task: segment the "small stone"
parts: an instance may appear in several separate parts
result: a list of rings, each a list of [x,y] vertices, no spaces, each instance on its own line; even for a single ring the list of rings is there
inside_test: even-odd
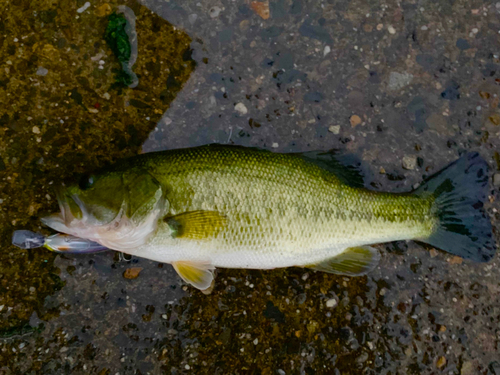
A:
[[[445,357],[444,356],[440,356],[442,357],[439,357],[436,363],[436,367],[439,369],[443,368],[446,365],[447,361]]]
[[[389,25],[387,29],[390,34],[395,34],[396,32],[395,28],[391,25]]]
[[[279,146],[279,144],[275,142],[272,144],[272,148],[278,148]]]
[[[109,93],[107,92],[103,94],[103,97],[107,100],[109,100],[111,97]]]
[[[381,295],[379,296],[383,296],[387,293],[387,289],[386,288],[382,288],[379,293]]]
[[[475,373],[475,363],[472,361],[467,361],[462,364],[460,375],[474,375]]]
[[[253,344],[256,345],[257,345],[259,341],[258,341],[257,337],[254,341],[253,339]]]
[[[198,17],[197,14],[193,14],[195,13],[188,15],[188,20],[191,25],[193,25],[196,21]]]
[[[33,126],[32,131],[34,134],[40,134],[40,130],[38,126]]]
[[[383,28],[383,24],[381,23],[377,25],[376,28],[378,31],[382,30]]]
[[[239,102],[234,107],[235,111],[239,112],[240,114],[244,115],[248,113],[248,109],[247,108],[243,103]]]
[[[495,173],[493,177],[493,185],[496,187],[500,187],[500,173]]]
[[[211,18],[215,18],[219,16],[219,15],[222,10],[220,7],[216,6],[210,9],[209,14]]]
[[[239,29],[243,32],[247,31],[249,29],[250,25],[250,21],[247,19],[243,20],[239,23]]]
[[[490,93],[485,91],[479,91],[479,94],[482,99],[489,99],[490,97]]]
[[[446,332],[447,329],[445,325],[441,325],[439,328],[439,332]]]
[[[381,174],[386,174],[386,170],[382,167],[380,167],[379,172]]]
[[[48,73],[48,69],[45,68],[41,66],[39,67],[38,68],[36,72],[37,75],[42,76],[46,76]]]
[[[434,258],[438,256],[438,253],[436,249],[433,248],[429,251],[431,258]]]
[[[111,4],[105,3],[96,8],[95,13],[97,17],[103,17],[107,16],[112,13],[112,9],[110,5]]]
[[[326,307],[331,308],[333,308],[337,306],[338,305],[338,301],[334,298],[330,299],[326,302]]]
[[[413,74],[405,73],[391,72],[389,76],[389,78],[388,89],[393,90],[397,90],[402,88],[410,84],[413,78]]]
[[[260,2],[254,1],[250,3],[250,5],[253,11],[263,19],[265,20],[269,19],[270,15],[269,6],[269,1]]]
[[[333,125],[329,127],[328,130],[332,133],[336,135],[340,133],[340,125]]]
[[[462,264],[463,260],[464,259],[458,256],[454,256],[447,260],[451,264]]]
[[[352,127],[354,127],[360,124],[361,124],[362,120],[361,119],[358,115],[352,115],[350,118],[350,123]]]
[[[125,270],[123,274],[123,277],[127,279],[135,279],[139,276],[140,272],[144,269],[141,267],[133,267]]]
[[[402,161],[402,165],[404,169],[411,170],[415,169],[415,168],[417,164],[417,157],[415,156],[404,156]]]
[[[428,30],[428,26],[424,25],[422,27],[421,25],[421,30],[424,31]]]
[[[496,126],[500,125],[500,115],[498,114],[494,114],[488,117],[488,118],[491,123]]]
[[[34,293],[36,290],[36,288],[32,286],[29,288],[30,293]]]
[[[325,56],[329,54],[331,51],[330,45],[329,47],[328,45],[324,47],[323,55]]]
[[[88,112],[95,114],[97,114],[99,112],[98,109],[94,108],[88,108]]]
[[[77,9],[77,13],[82,13],[86,10],[91,6],[91,3],[87,1],[83,6]]]

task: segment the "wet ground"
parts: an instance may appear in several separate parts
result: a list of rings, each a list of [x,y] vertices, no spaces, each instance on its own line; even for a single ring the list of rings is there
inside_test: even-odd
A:
[[[500,169],[500,108],[500,3],[481,1],[327,1],[277,0],[269,2],[221,1],[146,1],[128,3],[137,15],[139,86],[133,90],[114,83],[120,65],[103,39],[108,14],[120,3],[99,1],[86,2],[14,1],[3,0],[0,21],[0,229],[2,242],[0,284],[0,374],[118,374],[198,373],[235,374],[500,374],[500,292],[499,255],[488,264],[474,264],[414,242],[379,245],[384,255],[378,268],[367,277],[347,278],[300,269],[264,271],[219,270],[214,292],[207,296],[183,284],[170,266],[138,258],[123,259],[113,252],[82,256],[58,256],[43,250],[22,251],[9,245],[13,229],[43,230],[38,220],[45,212],[56,209],[52,186],[60,180],[137,153],[219,142],[294,152],[333,148],[358,155],[372,171],[367,183],[378,190],[407,191],[466,151],[479,151],[491,166],[491,190],[487,207],[498,237]]]

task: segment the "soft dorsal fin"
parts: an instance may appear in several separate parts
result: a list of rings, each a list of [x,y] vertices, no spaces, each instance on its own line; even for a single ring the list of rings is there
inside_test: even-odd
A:
[[[218,234],[227,224],[227,220],[226,216],[216,211],[212,211],[198,210],[165,217],[164,220],[172,230],[173,234],[173,237],[178,238],[201,240],[212,238]]]
[[[380,253],[376,248],[369,246],[362,246],[358,247],[347,248],[344,252],[334,257],[315,265],[310,265],[306,267],[319,271],[352,276],[361,276],[366,274],[373,270],[377,265],[380,259]]]
[[[209,288],[214,280],[214,273],[215,267],[210,264],[206,263],[200,263],[188,261],[180,261],[172,263],[173,267],[182,279],[196,288],[200,290],[205,290]]]
[[[360,188],[365,186],[365,177],[361,168],[362,165],[358,158],[350,154],[340,154],[335,150],[331,150],[326,152],[320,151],[314,151],[295,154],[331,172],[345,184],[351,187]]]

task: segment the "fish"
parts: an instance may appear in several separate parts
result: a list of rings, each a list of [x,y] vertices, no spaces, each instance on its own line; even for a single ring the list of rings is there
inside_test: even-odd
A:
[[[496,249],[491,223],[484,207],[488,186],[488,165],[478,153],[467,153],[425,181],[414,191],[402,193],[379,192],[365,187],[359,165],[346,165],[336,152],[279,153],[251,148],[223,145],[206,145],[199,147],[148,153],[121,160],[110,167],[82,176],[78,182],[62,184],[56,191],[60,212],[41,219],[44,224],[57,231],[98,243],[104,247],[135,256],[171,264],[185,282],[203,291],[213,287],[216,268],[270,269],[289,267],[303,267],[324,272],[353,276],[365,275],[376,267],[381,257],[379,250],[373,245],[400,240],[416,240],[472,261],[487,262],[494,256]]]

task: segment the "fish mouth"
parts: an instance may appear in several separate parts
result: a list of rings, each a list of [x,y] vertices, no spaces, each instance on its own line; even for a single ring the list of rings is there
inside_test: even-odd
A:
[[[62,233],[73,234],[74,230],[71,229],[77,223],[81,221],[88,216],[82,201],[75,195],[66,194],[63,190],[64,187],[60,187],[55,190],[57,200],[59,205],[60,212],[41,218],[42,223],[55,230]]]

